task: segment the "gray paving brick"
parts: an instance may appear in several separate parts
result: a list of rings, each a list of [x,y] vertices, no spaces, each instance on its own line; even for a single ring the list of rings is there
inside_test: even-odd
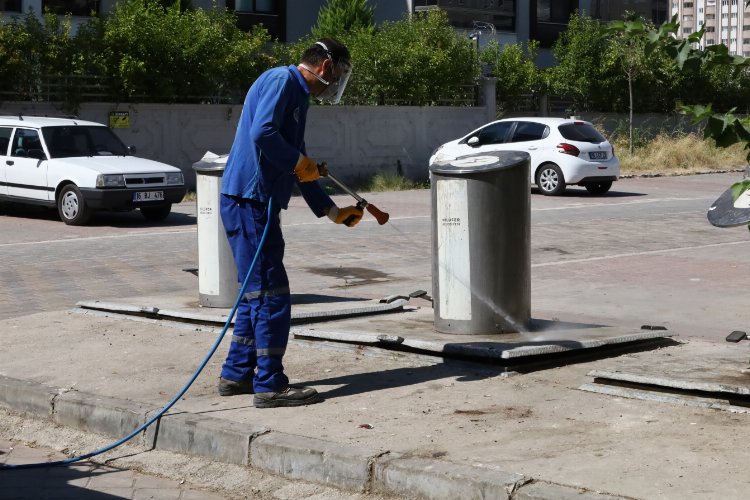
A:
[[[118,470],[116,471],[108,471],[104,472],[94,471],[91,478],[88,488],[100,490],[108,488],[130,488],[132,489],[135,482],[135,473],[130,470]]]
[[[132,498],[135,500],[179,500],[181,495],[181,490],[177,488],[166,489],[162,488],[145,488],[141,489],[135,489]]]

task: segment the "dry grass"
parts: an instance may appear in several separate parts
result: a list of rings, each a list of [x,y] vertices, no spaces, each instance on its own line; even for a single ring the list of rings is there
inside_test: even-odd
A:
[[[634,154],[630,156],[627,136],[619,135],[613,139],[615,150],[621,164],[622,175],[634,174],[638,175],[649,174],[676,175],[723,170],[732,170],[744,168],[748,163],[746,159],[747,152],[742,144],[737,144],[728,148],[718,148],[710,141],[703,140],[701,136],[694,134],[659,134],[654,138],[643,142],[634,148]]]

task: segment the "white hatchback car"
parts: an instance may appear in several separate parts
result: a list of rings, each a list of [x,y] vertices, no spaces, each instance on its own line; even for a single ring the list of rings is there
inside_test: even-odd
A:
[[[529,153],[531,181],[544,195],[558,195],[564,192],[567,184],[583,185],[592,194],[605,194],[620,175],[620,165],[612,146],[589,122],[572,119],[531,117],[502,119],[485,125],[459,139],[448,142],[437,148],[431,156],[430,163],[449,161],[464,155],[496,151],[521,151]]]
[[[41,117],[20,115],[16,116],[0,116],[0,201],[6,201],[56,207],[62,220],[68,225],[84,225],[95,210],[112,210],[121,211],[139,208],[145,219],[162,220],[170,214],[172,204],[181,201],[186,191],[182,173],[178,168],[162,163],[132,156],[135,148],[125,146],[109,127],[98,123],[76,119]]]

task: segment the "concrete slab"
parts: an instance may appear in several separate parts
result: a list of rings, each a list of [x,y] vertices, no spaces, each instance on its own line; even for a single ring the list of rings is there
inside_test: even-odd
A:
[[[678,349],[653,354],[659,359],[646,360],[631,358],[612,359],[612,366],[592,370],[588,374],[595,381],[579,387],[583,390],[621,397],[650,400],[697,407],[704,407],[736,412],[747,412],[750,408],[750,342],[713,344],[708,349],[704,343],[686,343]]]
[[[83,309],[133,315],[156,319],[192,322],[223,327],[232,309],[218,308],[210,308],[200,309],[190,308],[191,304],[171,304],[174,309],[162,308],[151,306],[143,306],[111,301],[93,301],[79,301],[76,306]],[[320,304],[295,304],[292,311],[292,324],[307,323],[376,314],[400,312],[408,301],[407,299],[400,299],[386,303],[374,300],[358,301],[356,305],[344,302],[332,302],[322,309]]]

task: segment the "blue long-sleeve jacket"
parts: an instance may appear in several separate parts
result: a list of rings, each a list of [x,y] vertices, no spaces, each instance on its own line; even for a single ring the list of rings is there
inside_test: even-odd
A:
[[[259,201],[265,203],[273,195],[275,206],[286,209],[296,181],[305,200],[317,217],[325,215],[323,210],[335,204],[317,182],[298,182],[293,172],[301,153],[305,154],[304,136],[309,99],[309,89],[298,69],[294,65],[286,67],[277,67],[264,72],[250,87],[245,100],[233,144],[228,157],[222,181],[222,194]]]

